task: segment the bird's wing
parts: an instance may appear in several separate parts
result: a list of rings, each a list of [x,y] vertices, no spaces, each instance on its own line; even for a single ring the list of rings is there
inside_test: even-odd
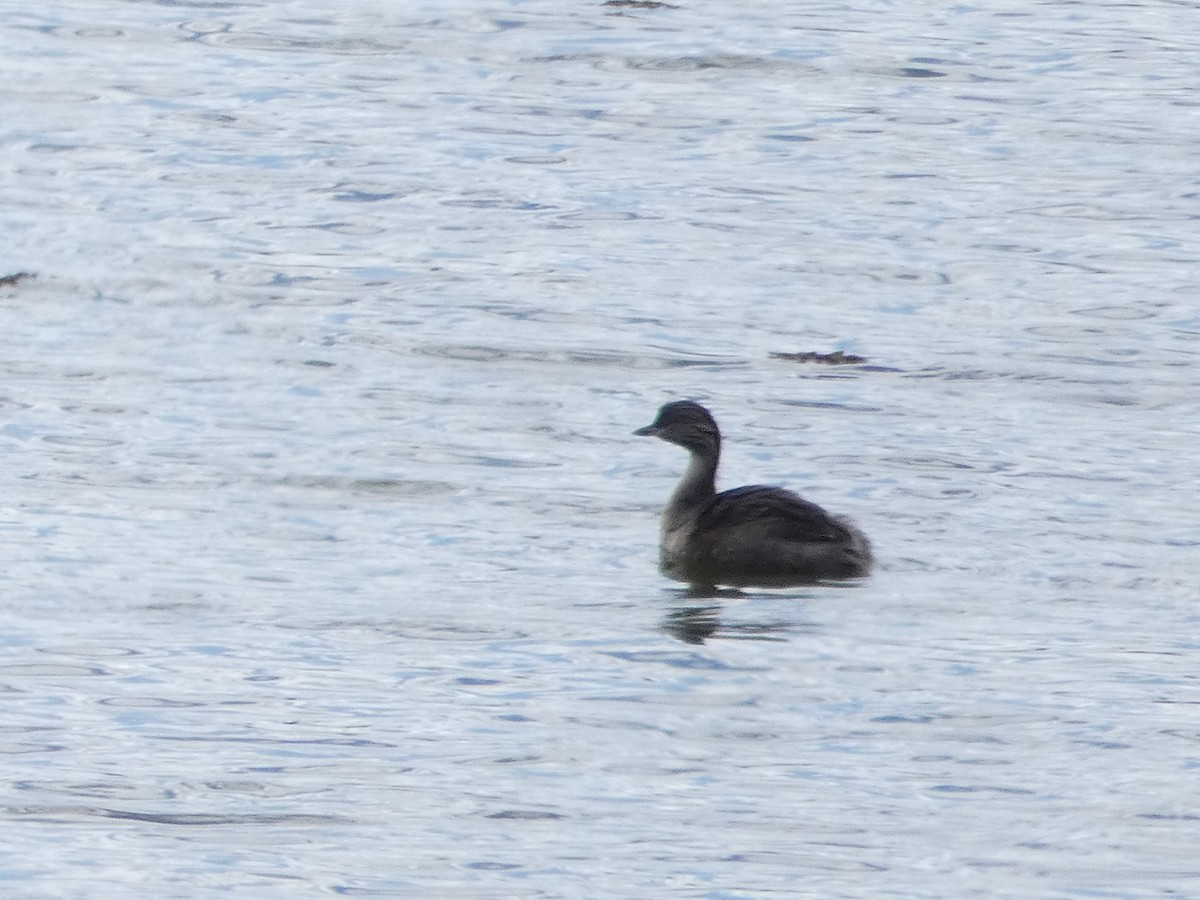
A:
[[[729,529],[736,529],[744,534],[750,530],[761,540],[812,543],[845,541],[848,537],[846,529],[822,508],[785,489],[766,486],[746,486],[716,494],[702,513],[697,528],[697,532],[714,534]]]

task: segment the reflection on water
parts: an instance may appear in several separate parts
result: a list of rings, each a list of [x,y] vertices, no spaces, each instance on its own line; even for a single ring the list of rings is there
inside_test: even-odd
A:
[[[13,896],[216,891],[264,897],[302,892],[420,896],[709,894],[1125,896],[1192,893],[1197,878],[1188,777],[1196,765],[1194,503],[1196,314],[1194,9],[1044,3],[1032,17],[977,6],[888,8],[601,4],[384,6],[107,4],[10,5],[1,60],[9,124],[0,406],[4,452],[0,753],[7,764],[0,874]],[[731,484],[750,472],[844,508],[876,541],[880,567],[866,583],[688,597],[656,571],[657,513],[678,469],[628,436],[647,408],[681,397],[709,398],[741,436],[722,462]]]
[[[782,641],[793,635],[812,629],[815,624],[789,621],[737,622],[722,622],[723,607],[719,605],[679,607],[670,611],[662,622],[662,630],[681,641],[692,644],[702,644],[713,638],[764,641]]]
[[[714,635],[720,623],[721,606],[705,606],[701,607],[686,607],[671,611],[663,621],[663,630],[685,643],[702,644]]]

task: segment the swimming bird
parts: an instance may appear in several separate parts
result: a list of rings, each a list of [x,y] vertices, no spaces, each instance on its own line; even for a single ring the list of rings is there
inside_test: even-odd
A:
[[[690,463],[664,510],[661,523],[660,568],[665,576],[691,585],[694,590],[708,590],[720,585],[739,587],[787,587],[829,579],[864,577],[871,569],[873,558],[868,540],[854,525],[783,488],[758,485],[741,487],[717,493],[714,482],[720,456],[721,436],[715,420],[705,407],[693,401],[675,401],[662,406],[652,424],[634,431],[635,435],[654,436],[690,451]]]

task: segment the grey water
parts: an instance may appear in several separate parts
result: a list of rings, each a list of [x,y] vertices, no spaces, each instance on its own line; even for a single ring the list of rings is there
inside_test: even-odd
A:
[[[1200,41],[1196,2],[904,4],[677,1],[654,8],[559,0],[380,2],[0,2],[4,198],[0,275],[34,274],[0,285],[0,611],[0,889],[5,897],[388,896],[451,897],[1200,897],[1199,503]],[[859,524],[874,540],[880,566],[864,582],[691,599],[655,571],[657,514],[686,462],[678,448],[630,436],[666,399],[702,399],[727,433],[722,484],[782,483]],[[838,349],[867,361],[840,367],[773,356]]]

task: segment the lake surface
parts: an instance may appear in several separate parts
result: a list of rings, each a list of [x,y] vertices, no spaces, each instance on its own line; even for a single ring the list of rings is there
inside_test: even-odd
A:
[[[4,274],[36,273],[0,288],[3,482],[0,665],[0,879],[5,897],[388,896],[451,897],[1140,897],[1200,895],[1199,527],[1200,103],[1196,3],[710,4],[644,9],[577,3],[3,2]],[[722,483],[779,482],[858,522],[875,542],[880,567],[863,583],[690,599],[656,572],[657,514],[686,462],[679,448],[630,436],[667,399],[708,403],[728,437]],[[835,367],[771,355],[842,349],[869,362]]]

